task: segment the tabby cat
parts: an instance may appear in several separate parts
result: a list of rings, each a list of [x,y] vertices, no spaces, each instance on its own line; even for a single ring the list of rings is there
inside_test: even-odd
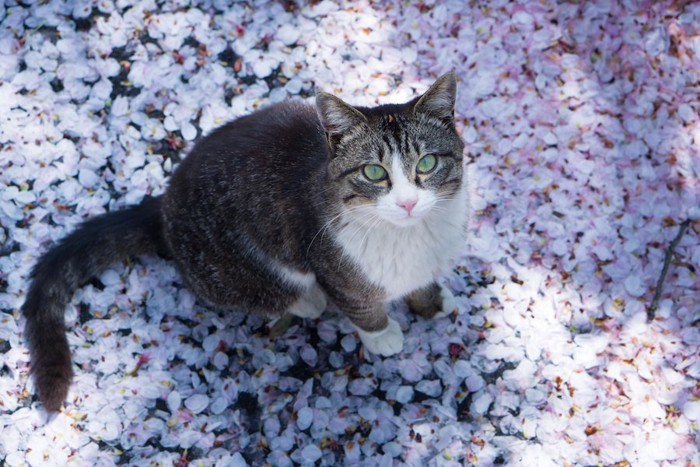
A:
[[[428,318],[454,311],[454,296],[437,282],[462,250],[467,212],[467,193],[462,161],[463,145],[454,126],[456,81],[453,73],[440,77],[425,94],[402,105],[390,104],[372,108],[354,107],[327,93],[318,93],[314,105],[294,100],[273,105],[226,124],[198,142],[173,175],[164,195],[146,199],[139,205],[88,220],[41,257],[32,272],[32,282],[22,308],[31,355],[31,369],[41,401],[48,412],[58,411],[67,394],[73,373],[63,313],[75,290],[108,266],[131,255],[158,254],[174,259],[189,288],[203,301],[214,306],[278,316],[285,313],[307,318],[318,318],[330,300],[352,321],[367,351],[389,357],[404,348],[400,325],[386,315],[385,303],[404,297],[413,311]]]

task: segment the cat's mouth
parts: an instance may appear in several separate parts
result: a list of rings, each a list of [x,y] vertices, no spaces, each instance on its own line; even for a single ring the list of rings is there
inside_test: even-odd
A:
[[[405,228],[419,225],[425,220],[431,209],[423,209],[415,210],[409,213],[402,209],[391,209],[384,206],[375,205],[369,209],[372,211],[361,210],[348,212],[354,223],[361,224],[366,227],[376,228],[383,224],[389,224],[398,227]]]
[[[424,220],[424,216],[408,215],[402,218],[396,219],[388,219],[391,223],[397,226],[402,227],[409,227],[414,226],[420,224]]]
[[[424,221],[429,211],[425,209],[412,210],[411,212],[407,212],[403,209],[381,209],[380,207],[379,212],[380,217],[392,224],[401,227],[408,227],[417,225]]]

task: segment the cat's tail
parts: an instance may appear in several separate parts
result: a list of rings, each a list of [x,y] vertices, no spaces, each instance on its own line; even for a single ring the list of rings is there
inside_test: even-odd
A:
[[[21,311],[26,318],[25,333],[30,350],[31,370],[40,400],[48,412],[58,411],[66,397],[73,375],[71,357],[65,330],[64,311],[76,289],[111,264],[122,260],[130,256],[151,253],[167,253],[167,247],[164,240],[161,216],[161,197],[145,199],[141,204],[119,211],[107,213],[86,221],[42,256],[32,271],[32,281]]]

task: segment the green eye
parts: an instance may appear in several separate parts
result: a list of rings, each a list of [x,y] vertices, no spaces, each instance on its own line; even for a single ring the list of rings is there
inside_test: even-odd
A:
[[[418,161],[416,168],[417,173],[422,174],[426,174],[432,171],[435,167],[437,163],[437,160],[435,156],[431,154],[427,154]]]
[[[368,180],[375,182],[380,181],[385,179],[387,175],[386,170],[382,166],[374,164],[368,164],[363,167],[363,173]]]

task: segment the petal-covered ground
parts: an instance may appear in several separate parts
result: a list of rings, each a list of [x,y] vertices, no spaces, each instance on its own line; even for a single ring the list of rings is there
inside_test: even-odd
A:
[[[609,1],[573,2],[311,2],[142,1],[130,0],[9,2],[0,7],[0,463],[11,465],[239,465],[346,464],[379,465],[700,465],[700,278],[700,4],[693,2]],[[454,69],[459,77],[458,126],[467,144],[466,157],[473,191],[469,241],[455,271],[446,281],[458,295],[459,313],[433,322],[415,318],[399,303],[391,311],[406,333],[405,351],[395,358],[366,355],[347,321],[330,312],[317,322],[294,319],[287,330],[255,317],[204,308],[183,286],[172,264],[157,258],[141,258],[109,269],[77,293],[67,311],[71,349],[78,368],[65,410],[49,420],[35,397],[19,309],[27,289],[29,270],[39,255],[88,216],[139,202],[144,195],[162,193],[169,175],[194,140],[228,120],[285,98],[309,98],[319,88],[361,105],[404,101],[425,90],[437,75]]]

